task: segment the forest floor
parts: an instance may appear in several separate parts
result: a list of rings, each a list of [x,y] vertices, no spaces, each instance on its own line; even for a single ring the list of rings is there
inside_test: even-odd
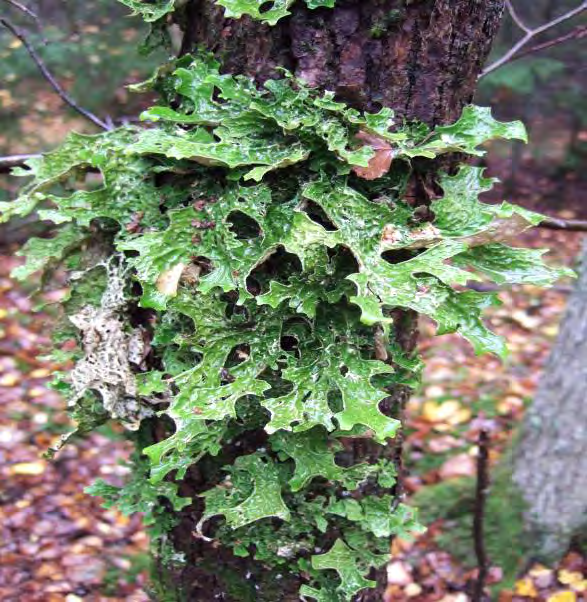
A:
[[[0,258],[0,601],[9,602],[146,601],[147,540],[138,517],[126,518],[116,511],[101,509],[99,500],[82,493],[98,476],[114,482],[123,478],[127,468],[120,464],[129,455],[129,448],[118,432],[104,429],[64,449],[53,462],[42,458],[42,453],[70,428],[59,396],[47,386],[55,366],[42,358],[48,343],[48,316],[35,315],[27,291],[10,280],[9,272],[20,260],[6,251]],[[432,324],[423,323],[420,348],[426,360],[424,383],[407,408],[408,493],[416,496],[441,484],[474,481],[477,431],[473,419],[482,413],[491,426],[490,457],[493,466],[498,462],[535,391],[539,376],[554,340],[572,282],[562,282],[549,291],[528,285],[501,291],[503,305],[490,312],[489,323],[508,340],[511,356],[505,363],[491,357],[475,357],[466,342],[454,335],[434,338]],[[430,523],[428,531],[414,542],[395,542],[386,602],[468,602],[467,586],[475,571],[441,547],[455,525],[441,518]],[[570,602],[587,599],[587,560],[574,550],[556,567],[531,566],[509,589],[498,594],[500,602],[535,600]],[[586,217],[580,205],[578,182],[568,181],[560,192],[536,175],[519,184],[517,203],[565,218]],[[536,229],[524,235],[525,245],[551,248],[549,260],[572,266],[580,245],[580,234]],[[490,583],[497,588],[503,576],[499,567],[490,567]],[[534,198],[533,190],[540,190],[541,199]],[[542,198],[559,199],[545,203]]]

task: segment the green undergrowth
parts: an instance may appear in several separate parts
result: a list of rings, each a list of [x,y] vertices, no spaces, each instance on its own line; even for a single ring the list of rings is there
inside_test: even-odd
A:
[[[57,377],[54,385],[67,399],[81,435],[113,419],[134,434],[137,450],[128,483],[120,488],[99,480],[89,491],[128,514],[141,511],[157,548],[170,563],[181,560],[167,542],[179,514],[195,500],[181,495],[181,481],[194,466],[206,475],[207,487],[193,495],[201,510],[195,534],[230,549],[235,556],[250,558],[269,571],[283,571],[302,580],[300,596],[320,602],[345,602],[376,583],[369,576],[388,559],[390,536],[408,536],[421,530],[416,512],[395,498],[396,467],[383,450],[402,425],[381,403],[418,384],[422,363],[417,353],[400,347],[393,315],[407,309],[432,317],[440,334],[456,332],[469,340],[476,352],[506,356],[505,342],[485,326],[482,310],[499,303],[495,294],[468,290],[467,281],[487,278],[497,283],[551,284],[568,271],[543,264],[540,251],[513,247],[504,241],[541,221],[541,216],[511,204],[488,205],[478,198],[495,183],[478,168],[463,164],[450,173],[436,173],[439,192],[426,212],[409,201],[407,191],[415,163],[433,168],[435,157],[450,153],[479,157],[483,144],[497,138],[526,140],[523,124],[497,122],[486,107],[466,106],[456,123],[436,127],[396,121],[390,108],[364,114],[337,100],[332,93],[314,90],[287,74],[260,87],[248,78],[222,73],[216,60],[204,53],[174,60],[135,90],[156,90],[161,102],[143,114],[144,127],[124,127],[93,136],[71,134],[62,146],[16,172],[30,178],[16,202],[0,204],[3,221],[33,213],[52,224],[52,238],[32,238],[21,252],[28,259],[13,275],[24,280],[41,270],[45,286],[56,269],[67,272],[70,293],[61,303],[65,319],[55,334],[55,361],[72,360],[75,368]],[[124,1],[151,21],[163,18],[180,3]],[[379,452],[380,460],[352,462],[349,450],[363,440]],[[253,14],[257,2],[225,2],[229,15]],[[276,1],[270,11],[287,9],[292,2]],[[155,441],[151,435],[154,419],[160,427]],[[310,8],[331,3],[307,0]]]
[[[121,581],[128,584],[136,584],[143,573],[148,572],[152,570],[152,560],[148,553],[142,552],[122,558],[128,565],[123,568],[119,566],[111,565],[107,570],[101,585],[101,593],[106,597],[117,597]]]
[[[507,462],[502,462],[492,473],[490,487],[486,503],[484,526],[484,542],[490,565],[500,567],[503,571],[503,577],[496,589],[510,589],[521,571],[525,569],[531,553],[531,549],[524,531],[523,513],[526,506],[520,492],[516,490],[512,480],[511,469]],[[441,527],[435,539],[440,548],[448,552],[466,567],[472,569],[477,566],[474,546],[473,527],[476,482],[475,478],[463,477],[423,487],[410,501],[419,508],[421,518],[425,525],[442,519]]]

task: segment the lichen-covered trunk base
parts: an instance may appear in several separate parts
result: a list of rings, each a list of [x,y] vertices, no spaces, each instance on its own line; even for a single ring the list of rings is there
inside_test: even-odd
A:
[[[312,86],[334,91],[338,98],[361,110],[378,110],[381,106],[392,107],[400,118],[420,120],[430,125],[449,123],[459,116],[464,106],[472,100],[478,77],[501,19],[504,0],[428,0],[414,3],[401,0],[338,0],[336,8],[309,11],[301,1],[292,7],[292,16],[271,27],[245,17],[239,20],[225,19],[222,9],[210,0],[192,0],[187,6],[179,23],[185,33],[182,52],[190,52],[199,46],[212,50],[227,73],[244,73],[260,82],[280,76],[278,67],[285,67]],[[175,548],[186,555],[186,567],[175,572],[170,582],[174,584],[178,599],[194,601],[224,600],[237,602],[247,600],[292,602],[299,599],[300,581],[285,573],[264,570],[261,562],[236,557],[215,543],[202,540],[195,530],[198,514],[188,507],[171,537]],[[415,345],[417,318],[411,311],[396,314],[395,335],[404,350],[411,351]],[[410,185],[413,207],[429,205],[431,172],[419,168],[417,160],[415,175]],[[350,441],[345,445],[349,463],[372,460],[382,453],[380,446]],[[189,495],[206,490],[213,479],[201,467],[189,471],[182,487],[182,495]],[[408,387],[396,387],[385,402],[384,413],[400,418],[409,393]],[[378,588],[360,593],[356,600],[374,602],[382,599],[386,584],[385,570],[371,575],[378,581]],[[401,437],[384,452],[401,466]],[[401,481],[395,493],[401,495]]]

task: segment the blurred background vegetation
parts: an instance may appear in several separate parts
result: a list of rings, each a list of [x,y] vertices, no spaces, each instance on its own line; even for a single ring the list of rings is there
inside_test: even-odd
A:
[[[538,173],[552,180],[563,179],[571,174],[578,176],[577,170],[587,157],[587,104],[585,100],[587,77],[587,17],[585,13],[569,21],[564,22],[531,41],[528,47],[532,48],[574,33],[568,40],[532,53],[517,55],[521,57],[507,63],[481,79],[476,100],[478,104],[492,106],[499,119],[521,119],[528,127],[530,142],[528,146],[518,143],[507,145],[511,162],[507,169],[497,175],[508,184],[509,192],[516,192],[516,184],[525,182],[529,174]],[[530,27],[537,27],[578,6],[577,0],[517,0],[513,3],[520,18]],[[507,13],[488,62],[490,64],[506,53],[524,34]]]
[[[130,93],[125,86],[145,79],[167,57],[162,49],[149,53],[143,46],[150,29],[140,19],[129,17],[127,8],[113,0],[94,0],[87,2],[72,0],[29,0],[23,3],[39,17],[38,23],[6,0],[0,0],[0,16],[8,19],[25,34],[53,75],[78,104],[105,119],[111,118],[115,123],[135,120],[142,109],[153,101],[148,95]],[[40,73],[23,44],[6,29],[0,28],[0,155],[36,153],[48,150],[58,145],[71,130],[90,133],[94,127],[64,104]],[[0,201],[12,197],[18,181],[4,174],[0,180]]]

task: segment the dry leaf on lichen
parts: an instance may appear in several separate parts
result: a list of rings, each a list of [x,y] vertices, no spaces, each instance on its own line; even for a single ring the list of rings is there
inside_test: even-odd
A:
[[[185,268],[185,264],[180,262],[173,267],[161,273],[157,280],[156,286],[158,291],[164,295],[172,297],[176,295],[179,282],[182,274]]]
[[[358,177],[368,180],[373,180],[381,177],[389,171],[393,158],[394,152],[389,142],[378,136],[362,131],[360,131],[355,138],[367,146],[371,146],[375,152],[374,156],[370,159],[367,167],[354,166],[353,170]]]

